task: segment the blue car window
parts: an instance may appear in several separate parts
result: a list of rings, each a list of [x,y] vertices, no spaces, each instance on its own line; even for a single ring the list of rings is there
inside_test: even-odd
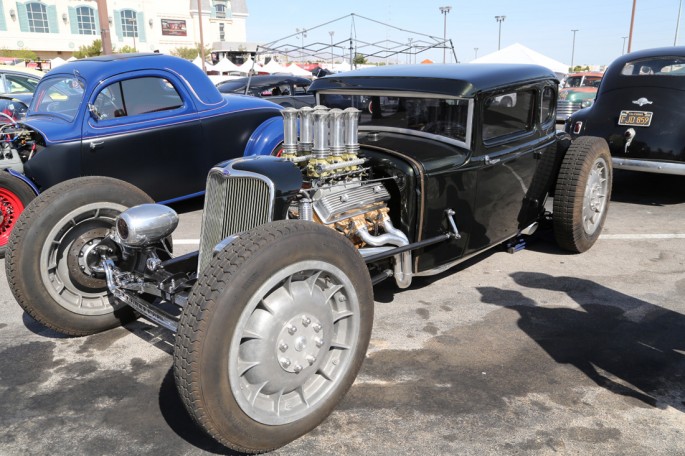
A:
[[[123,107],[125,107],[126,115],[130,116],[154,112],[170,110],[180,108],[183,104],[183,100],[172,84],[167,79],[156,77],[142,77],[121,81],[121,90],[123,94]]]

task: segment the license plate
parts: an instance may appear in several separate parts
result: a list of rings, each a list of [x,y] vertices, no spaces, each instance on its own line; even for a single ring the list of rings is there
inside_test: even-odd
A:
[[[638,111],[622,110],[619,117],[618,125],[627,126],[631,126],[646,127],[650,126],[653,114],[653,112],[642,111]]]

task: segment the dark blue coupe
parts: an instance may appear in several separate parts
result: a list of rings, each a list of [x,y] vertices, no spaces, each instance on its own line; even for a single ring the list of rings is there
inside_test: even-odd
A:
[[[4,254],[9,235],[19,215],[35,196],[58,183],[74,177],[93,175],[115,177],[133,184],[159,202],[169,202],[203,194],[207,173],[212,166],[222,161],[239,156],[271,152],[282,141],[283,131],[279,106],[261,99],[222,95],[198,67],[183,59],[159,54],[121,54],[85,59],[63,65],[49,72],[39,83],[24,121],[2,125],[0,135],[0,254]]]

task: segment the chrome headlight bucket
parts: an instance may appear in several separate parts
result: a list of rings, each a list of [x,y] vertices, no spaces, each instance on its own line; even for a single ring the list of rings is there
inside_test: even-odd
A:
[[[178,224],[179,219],[177,213],[172,209],[166,206],[157,204],[143,204],[131,208],[121,213],[117,218],[115,224],[116,233],[122,244],[128,247],[140,247],[160,241],[168,236],[174,231]]]

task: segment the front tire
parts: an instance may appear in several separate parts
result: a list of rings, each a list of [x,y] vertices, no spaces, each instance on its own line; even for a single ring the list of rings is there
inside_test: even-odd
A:
[[[562,162],[555,190],[553,210],[553,223],[556,240],[560,247],[573,253],[582,253],[592,247],[601,233],[608,211],[612,185],[612,175],[611,156],[606,141],[601,138],[588,136],[575,139],[571,144]]]
[[[104,275],[96,253],[92,249],[107,233],[120,213],[128,208],[153,201],[146,193],[129,183],[106,177],[84,177],[66,181],[50,188],[28,206],[16,224],[10,238],[6,261],[6,272],[11,291],[18,302],[25,311],[44,326],[70,336],[88,335],[118,326],[135,318],[135,314],[131,308],[115,300],[108,292]]]
[[[283,446],[318,426],[332,411],[354,381],[367,350],[373,319],[373,298],[371,282],[364,261],[348,240],[326,227],[303,221],[279,221],[257,228],[241,236],[217,255],[200,277],[181,316],[174,353],[174,370],[176,382],[184,403],[194,420],[211,436],[228,447],[243,452],[262,452]]]

